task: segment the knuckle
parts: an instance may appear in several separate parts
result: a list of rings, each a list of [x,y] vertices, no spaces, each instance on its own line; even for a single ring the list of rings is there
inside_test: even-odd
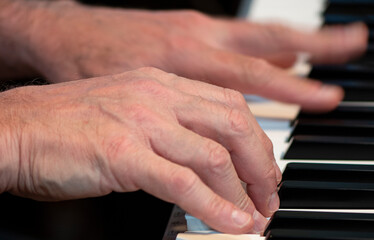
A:
[[[153,67],[152,67],[146,66],[148,67],[142,67],[138,69],[138,71],[148,74],[154,75],[158,75],[165,74],[165,72],[157,68]]]
[[[273,23],[274,24],[270,24],[264,29],[267,30],[270,36],[270,37],[274,38],[278,38],[284,35],[284,34],[288,29],[288,28],[281,24]]]
[[[180,35],[176,34],[177,35],[172,35],[169,37],[170,43],[170,49],[171,49],[176,53],[174,53],[171,51],[169,51],[171,56],[173,56],[176,54],[181,54],[181,51],[199,49],[197,48],[201,47],[201,43],[195,39],[191,37],[187,36]]]
[[[294,33],[293,35],[289,28],[281,24],[273,23],[274,24],[269,24],[264,28],[262,29],[266,32],[264,32],[264,36],[267,37],[267,40],[276,42],[281,49],[291,49],[291,47],[296,39],[294,37]]]
[[[126,115],[131,119],[137,123],[138,125],[142,125],[142,123],[149,122],[147,121],[153,122],[157,120],[157,115],[150,109],[144,105],[139,103],[137,104],[133,104],[130,106],[126,108]]]
[[[160,82],[155,79],[151,78],[146,78],[142,77],[144,78],[140,78],[135,81],[132,82],[133,86],[134,89],[140,92],[152,95],[154,96],[165,97],[169,95],[169,89]]]
[[[264,148],[267,153],[272,154],[273,152],[273,144],[271,140],[267,137],[265,133],[264,132],[262,137],[261,137]]]
[[[129,138],[126,133],[126,135],[123,135],[111,137],[107,139],[104,139],[104,145],[103,143],[105,150],[106,158],[111,161],[114,161],[120,158],[125,154],[131,152],[135,146],[135,145],[134,141]]]
[[[230,109],[228,115],[229,128],[235,133],[238,134],[244,135],[252,132],[252,127],[251,129],[250,124],[247,116],[246,113],[243,112],[237,109]]]
[[[243,94],[238,91],[231,89],[227,88],[223,88],[224,97],[227,102],[228,102],[229,106],[232,106],[242,108],[244,107],[247,108],[247,103],[243,95]]]
[[[235,205],[241,209],[246,210],[252,210],[254,208],[253,204],[251,200],[247,194],[247,193],[243,191],[244,192],[242,196],[235,202]]]
[[[274,187],[276,187],[276,170],[273,163],[271,162],[273,161],[269,161],[266,168],[265,169],[264,173],[263,175],[264,179],[275,180],[270,182],[274,183]]]
[[[249,78],[254,86],[261,86],[268,83],[267,79],[268,80],[272,79],[268,77],[267,77],[269,73],[270,67],[269,63],[266,60],[254,58],[249,61],[246,61],[246,62],[243,67],[245,68],[243,72],[248,74]]]
[[[190,22],[196,23],[200,23],[208,19],[208,16],[198,11],[194,10],[185,10],[183,11],[183,15],[185,15]]]
[[[205,219],[209,217],[210,219],[218,219],[222,217],[222,213],[229,212],[230,212],[230,208],[229,210],[230,205],[229,205],[221,198],[217,195],[214,195],[210,200],[208,205],[207,208],[207,213],[209,213],[209,216],[207,217],[205,217]],[[204,221],[204,218],[203,219]]]
[[[206,145],[206,148],[208,152],[208,157],[206,161],[207,168],[210,172],[214,174],[217,174],[221,173],[229,168],[231,163],[231,158],[229,153],[224,147],[217,143],[213,141],[208,141]]]
[[[178,168],[180,169],[176,170],[170,174],[169,179],[170,185],[172,189],[172,193],[177,195],[178,196],[182,196],[186,197],[192,194],[194,194],[194,190],[196,185],[199,180],[197,176],[191,169],[187,168]]]

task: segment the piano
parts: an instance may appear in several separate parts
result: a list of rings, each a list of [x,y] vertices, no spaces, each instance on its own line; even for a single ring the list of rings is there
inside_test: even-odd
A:
[[[208,229],[203,223],[199,226],[199,221],[186,214],[188,232],[178,234],[177,240],[200,239],[241,239],[284,240],[288,239],[309,240],[325,239],[332,240],[347,240],[374,239],[374,97],[374,0],[332,0],[322,1],[300,0],[278,1],[264,0],[252,2],[252,20],[271,20],[277,17],[291,16],[290,23],[295,20],[289,9],[294,8],[298,9],[297,22],[304,15],[302,10],[309,7],[317,12],[308,14],[317,17],[316,19],[306,18],[301,25],[307,25],[312,28],[332,24],[344,24],[356,21],[363,21],[370,27],[369,46],[363,57],[343,65],[312,65],[307,76],[329,83],[341,85],[345,90],[346,95],[339,107],[331,112],[323,114],[307,114],[300,111],[290,120],[275,120],[258,117],[259,123],[273,142],[276,160],[282,171],[283,178],[278,188],[280,199],[280,209],[271,217],[263,235],[248,234],[240,235],[233,235],[210,232],[199,235],[199,231]],[[284,6],[288,1],[294,5]]]

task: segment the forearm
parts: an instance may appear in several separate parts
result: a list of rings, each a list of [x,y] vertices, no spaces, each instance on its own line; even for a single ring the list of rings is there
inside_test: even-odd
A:
[[[47,3],[42,1],[9,0],[0,0],[0,77],[0,81],[22,78],[33,77],[38,75],[34,68],[30,64],[28,53],[29,44],[33,33],[35,24],[43,19],[39,19],[38,15],[40,15],[40,9]]]

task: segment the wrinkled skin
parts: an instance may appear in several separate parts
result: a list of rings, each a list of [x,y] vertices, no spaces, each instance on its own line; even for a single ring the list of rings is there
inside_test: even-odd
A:
[[[9,191],[14,194],[41,200],[61,200],[105,195],[113,191],[124,192],[142,189],[162,199],[175,203],[220,231],[239,233],[263,231],[266,220],[263,215],[270,216],[279,206],[276,186],[280,179],[280,171],[275,163],[271,143],[251,114],[242,95],[236,91],[178,77],[153,68],[143,68],[120,74],[45,86],[16,88],[1,94],[2,103],[7,103],[8,107],[1,120],[12,119],[12,128],[5,132],[2,141],[8,150],[9,161],[4,160],[8,167],[2,174],[1,191]],[[245,221],[238,224],[232,219],[241,214]],[[248,196],[239,179],[247,184]]]

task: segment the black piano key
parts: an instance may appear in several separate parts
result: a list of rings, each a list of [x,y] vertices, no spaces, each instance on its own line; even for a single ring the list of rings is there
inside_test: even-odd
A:
[[[302,211],[289,211],[279,210],[273,214],[264,232],[266,236],[268,232],[274,229],[282,229],[291,228],[295,230],[299,229],[308,230],[322,230],[339,231],[362,232],[369,232],[374,233],[374,214],[366,213],[353,213],[331,212],[324,212]]]
[[[340,86],[344,89],[345,95],[343,101],[374,101],[374,80],[372,79],[362,79],[354,78],[350,79],[346,78],[320,78],[318,79],[326,84],[338,85]]]
[[[374,233],[368,232],[359,232],[339,231],[335,231],[305,230],[283,229],[274,229],[268,233],[265,239],[270,240],[294,240],[292,239],[299,240],[370,240],[374,239]]]
[[[348,16],[348,17],[340,15],[329,15],[324,18],[324,20],[323,25],[326,26],[331,25],[335,25],[348,24],[353,22],[364,21],[367,26],[369,31],[369,35],[368,38],[369,42],[373,42],[374,40],[374,19],[370,18],[368,18],[362,19],[362,17],[356,16]]]
[[[346,5],[338,4],[329,4],[322,14],[325,24],[335,24],[355,22],[364,22],[369,25],[373,25],[374,21],[374,5],[370,4],[344,4]]]
[[[351,3],[347,2],[344,4],[338,4],[329,2],[323,12],[323,16],[330,15],[330,14],[343,15],[355,15],[362,16],[369,15],[374,15],[374,5],[372,0],[371,4],[363,3],[359,4],[351,2]]]
[[[364,22],[370,27],[372,27],[374,23],[374,15],[371,15],[374,13],[366,13],[368,14],[363,13],[362,15],[356,15],[356,13],[350,14],[336,14],[330,13],[324,15],[324,24],[328,25],[329,24],[345,24],[353,22]]]
[[[371,30],[370,33],[369,39],[371,39],[370,43],[369,41],[366,51],[366,52],[372,54],[374,53],[374,41],[373,43],[372,39],[374,39],[374,30]]]
[[[291,143],[284,156],[284,159],[292,159],[296,160],[300,159],[319,160],[374,160],[374,137],[340,137],[320,136],[299,135],[292,137]]]
[[[322,13],[322,16],[324,21],[323,25],[327,25],[346,24],[353,22],[365,22],[369,29],[369,40],[371,43],[374,39],[374,2],[369,0],[370,1],[361,0],[363,1],[346,1],[342,1],[332,2],[329,1],[326,8]],[[369,48],[368,51],[372,52],[373,49]]]
[[[363,79],[374,80],[374,65],[371,65],[371,63],[363,64],[357,64],[349,63],[351,64],[337,65],[314,65],[309,75],[310,78],[319,79],[317,80],[324,79]]]
[[[367,4],[374,5],[374,1],[372,0],[328,0],[328,4],[332,5],[333,4],[340,4],[344,5],[351,4]]]
[[[292,180],[303,181],[317,181],[346,182],[353,182],[370,183],[374,183],[374,165],[348,164],[338,164],[316,163],[301,163],[293,162],[288,164],[283,172],[282,177],[282,181]]]
[[[334,78],[322,79],[324,78],[320,79],[319,80],[325,83],[337,85],[344,87],[342,88],[353,89],[357,89],[362,90],[369,89],[372,91],[374,88],[374,79],[348,79]]]
[[[280,200],[280,208],[297,209],[374,209],[374,183],[362,183],[340,182],[305,181],[283,181],[280,185],[278,193]]]
[[[325,83],[332,84],[336,84],[342,86],[343,89],[345,93],[343,100],[343,102],[369,102],[374,101],[374,96],[373,91],[374,93],[374,87],[369,85],[370,84],[364,84],[360,86],[358,85],[361,83],[355,82],[350,82],[354,85],[350,86],[344,86],[344,84],[339,84],[338,82],[334,81],[324,81]]]
[[[295,121],[294,127],[290,135],[290,138],[297,135],[302,135],[325,136],[345,136],[368,137],[374,137],[374,121],[366,120],[359,120],[355,119],[351,120],[333,119],[299,119]]]
[[[374,101],[374,62],[370,61],[371,62],[359,63],[351,63],[343,65],[326,65],[314,66],[310,72],[309,77],[312,78],[317,79],[327,84],[333,84],[342,86],[345,92],[344,101]]]
[[[365,53],[358,58],[355,59],[350,61],[348,64],[350,63],[366,65],[367,67],[368,65],[372,66],[374,61],[374,53],[371,51],[366,51]],[[368,48],[372,48],[374,47],[373,43],[369,43]]]
[[[330,14],[324,16],[323,23],[324,26],[333,25],[337,25],[348,24],[354,22],[364,22],[368,28],[369,32],[369,34],[368,38],[369,42],[373,42],[374,38],[374,20],[373,16],[366,16],[348,15],[344,15]]]
[[[341,120],[341,119],[348,120],[374,120],[374,106],[338,106],[337,108],[332,111],[325,113],[314,114],[312,113],[307,113],[300,111],[293,122],[293,124],[295,124],[297,120],[307,119],[320,119]]]

